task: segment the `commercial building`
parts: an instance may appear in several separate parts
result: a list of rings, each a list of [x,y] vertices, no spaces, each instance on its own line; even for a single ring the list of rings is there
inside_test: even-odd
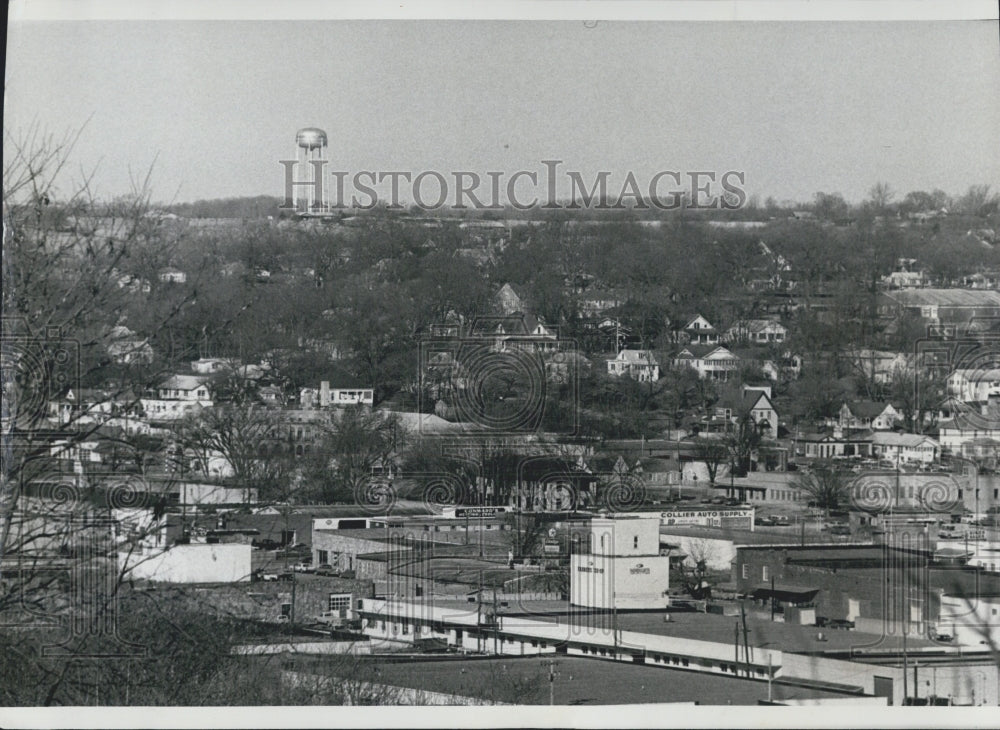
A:
[[[883,703],[899,705],[915,697],[925,700],[933,694],[955,704],[997,704],[997,668],[985,653],[959,655],[957,647],[943,648],[917,636],[910,639],[909,650],[926,656],[916,674],[918,682],[913,684],[913,665],[903,666],[900,636],[849,631],[822,631],[748,615],[745,642],[734,630],[733,616],[677,611],[647,612],[569,610],[553,602],[529,602],[507,609],[464,602],[387,599],[362,599],[356,613],[367,636],[405,649],[431,640],[457,652],[508,657],[550,657],[559,661],[587,659],[658,670],[701,674],[700,681],[745,679],[760,682],[761,693],[766,693],[769,676],[772,683],[834,693],[864,704],[879,697]],[[971,672],[984,676],[974,695],[966,685]],[[932,669],[926,662],[935,655],[942,664]],[[618,668],[608,667],[607,677]]]
[[[131,578],[172,583],[216,583],[249,582],[251,578],[251,545],[228,543],[224,544],[176,544],[164,550],[156,549],[140,549],[130,552],[119,552],[119,570]]]
[[[587,551],[570,555],[570,601],[574,605],[606,609],[647,609],[664,608],[668,603],[670,557],[660,555],[659,522],[658,517],[617,517],[613,519],[597,518],[590,521],[590,544]]]

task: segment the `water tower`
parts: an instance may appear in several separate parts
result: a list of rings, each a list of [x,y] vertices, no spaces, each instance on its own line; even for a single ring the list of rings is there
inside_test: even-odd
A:
[[[316,182],[316,176],[322,176],[325,172],[325,164],[313,164],[317,161],[326,161],[327,135],[324,130],[313,127],[308,127],[299,130],[296,135],[298,168],[305,181]],[[307,202],[307,213],[321,213],[326,211],[325,186],[322,195],[317,195],[317,187],[310,184]]]

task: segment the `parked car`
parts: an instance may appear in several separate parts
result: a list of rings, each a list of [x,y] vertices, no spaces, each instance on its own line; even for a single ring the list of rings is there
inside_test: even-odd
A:
[[[292,570],[295,572],[303,572],[307,573],[313,571],[311,560],[304,560],[292,566]]]
[[[727,503],[727,498],[723,497],[715,497],[710,500],[711,504],[719,505],[723,505]]]
[[[838,524],[830,526],[829,532],[834,535],[851,535],[851,530],[847,525]]]
[[[317,566],[315,572],[317,575],[328,576],[335,576],[336,572],[330,564],[324,563]]]
[[[267,582],[276,581],[279,579],[279,575],[272,573],[263,573],[260,577],[263,581]]]

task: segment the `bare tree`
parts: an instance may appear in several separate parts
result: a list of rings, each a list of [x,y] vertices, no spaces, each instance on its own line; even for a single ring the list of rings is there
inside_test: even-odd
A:
[[[687,558],[681,565],[680,575],[685,591],[694,598],[698,599],[710,597],[711,589],[706,579],[709,573],[709,564],[718,557],[718,548],[710,541],[703,538],[691,538],[686,541],[684,548],[687,552]]]
[[[793,483],[793,487],[800,490],[809,497],[809,500],[825,510],[827,518],[831,510],[846,506],[850,498],[850,486],[851,480],[850,473],[831,464],[821,464],[816,466],[809,472],[801,472]]]
[[[873,208],[877,213],[884,214],[895,197],[895,193],[887,182],[877,182],[869,191],[869,200]]]
[[[719,467],[729,459],[729,450],[725,441],[706,437],[698,437],[695,441],[694,455],[696,460],[704,462],[709,476],[710,485],[714,487]]]
[[[278,455],[271,455],[266,448],[276,439],[275,411],[259,405],[223,405],[205,409],[191,417],[178,429],[180,446],[186,452],[193,451],[208,476],[207,464],[213,454],[221,455],[233,469],[233,478],[237,485],[247,490],[247,502],[252,489],[268,489],[279,479],[287,476],[288,463]]]
[[[388,484],[373,479],[376,467],[390,467],[394,455],[408,437],[397,417],[390,413],[353,406],[329,411],[317,425],[319,432],[319,443],[310,460],[308,471],[323,501],[358,501],[363,504],[375,504],[386,497],[371,492],[373,488],[390,488]]]

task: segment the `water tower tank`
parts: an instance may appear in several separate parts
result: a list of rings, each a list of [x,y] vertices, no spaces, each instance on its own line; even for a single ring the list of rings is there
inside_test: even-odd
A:
[[[327,146],[327,136],[324,130],[313,127],[309,127],[298,130],[296,139],[298,147],[308,150],[323,148]]]

